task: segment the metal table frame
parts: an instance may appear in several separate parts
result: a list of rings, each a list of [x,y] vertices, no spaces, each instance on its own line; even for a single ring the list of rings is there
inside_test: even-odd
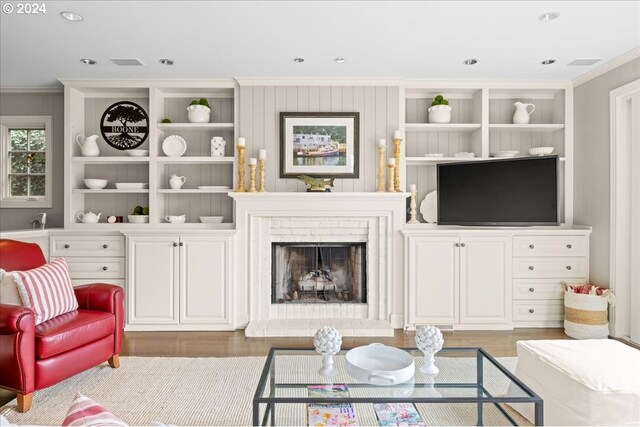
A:
[[[476,352],[477,383],[453,383],[433,384],[433,388],[477,388],[477,397],[386,397],[382,398],[352,397],[323,398],[315,397],[274,397],[276,388],[298,388],[306,384],[275,384],[275,366],[274,359],[278,351],[304,352],[310,355],[316,354],[314,350],[306,348],[271,348],[264,366],[253,400],[253,426],[275,426],[275,406],[279,403],[390,403],[477,403],[477,426],[483,426],[483,404],[493,404],[513,426],[518,425],[515,421],[499,403],[525,403],[534,404],[535,418],[534,425],[543,426],[543,400],[484,350],[476,347],[450,347],[441,349],[440,353]],[[517,385],[527,396],[523,397],[495,397],[484,387],[483,364],[485,358],[511,381]],[[370,384],[361,383],[347,384],[348,388],[375,387]],[[270,391],[270,397],[262,397],[269,377]],[[263,403],[268,405],[261,421],[260,419],[260,407]],[[404,388],[404,383],[393,386],[381,386],[387,388]],[[420,351],[415,348],[401,348],[407,351]]]

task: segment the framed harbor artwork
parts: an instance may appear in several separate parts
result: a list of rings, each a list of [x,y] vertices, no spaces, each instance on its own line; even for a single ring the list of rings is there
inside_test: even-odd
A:
[[[314,177],[343,178],[359,178],[359,112],[318,113],[308,112],[280,112],[280,178],[297,177],[303,175]]]

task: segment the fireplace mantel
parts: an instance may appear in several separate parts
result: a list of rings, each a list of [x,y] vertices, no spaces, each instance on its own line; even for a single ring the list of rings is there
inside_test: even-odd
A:
[[[377,336],[393,334],[393,328],[402,328],[402,296],[403,288],[401,231],[404,224],[407,193],[241,193],[229,193],[234,200],[238,234],[239,286],[236,290],[237,327],[247,326],[246,336],[311,336],[318,325],[335,325],[347,336]],[[329,304],[306,307],[301,305],[271,304],[271,243],[284,241],[309,242],[338,242],[359,241],[367,243],[368,302],[366,307],[347,307]]]

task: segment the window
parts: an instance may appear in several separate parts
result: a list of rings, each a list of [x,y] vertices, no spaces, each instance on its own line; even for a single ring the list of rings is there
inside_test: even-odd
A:
[[[1,116],[0,121],[0,127],[2,142],[1,170],[2,174],[2,196],[0,207],[6,208],[27,207],[39,208],[52,206],[52,199],[51,131],[51,118],[47,116]]]

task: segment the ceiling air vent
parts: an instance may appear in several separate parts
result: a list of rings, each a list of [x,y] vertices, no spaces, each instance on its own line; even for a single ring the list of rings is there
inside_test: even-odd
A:
[[[568,65],[573,66],[589,66],[601,61],[601,59],[576,59],[568,64]]]
[[[113,59],[114,58],[110,59],[113,63],[119,66],[144,66],[145,64],[140,60],[136,58],[117,58]]]

